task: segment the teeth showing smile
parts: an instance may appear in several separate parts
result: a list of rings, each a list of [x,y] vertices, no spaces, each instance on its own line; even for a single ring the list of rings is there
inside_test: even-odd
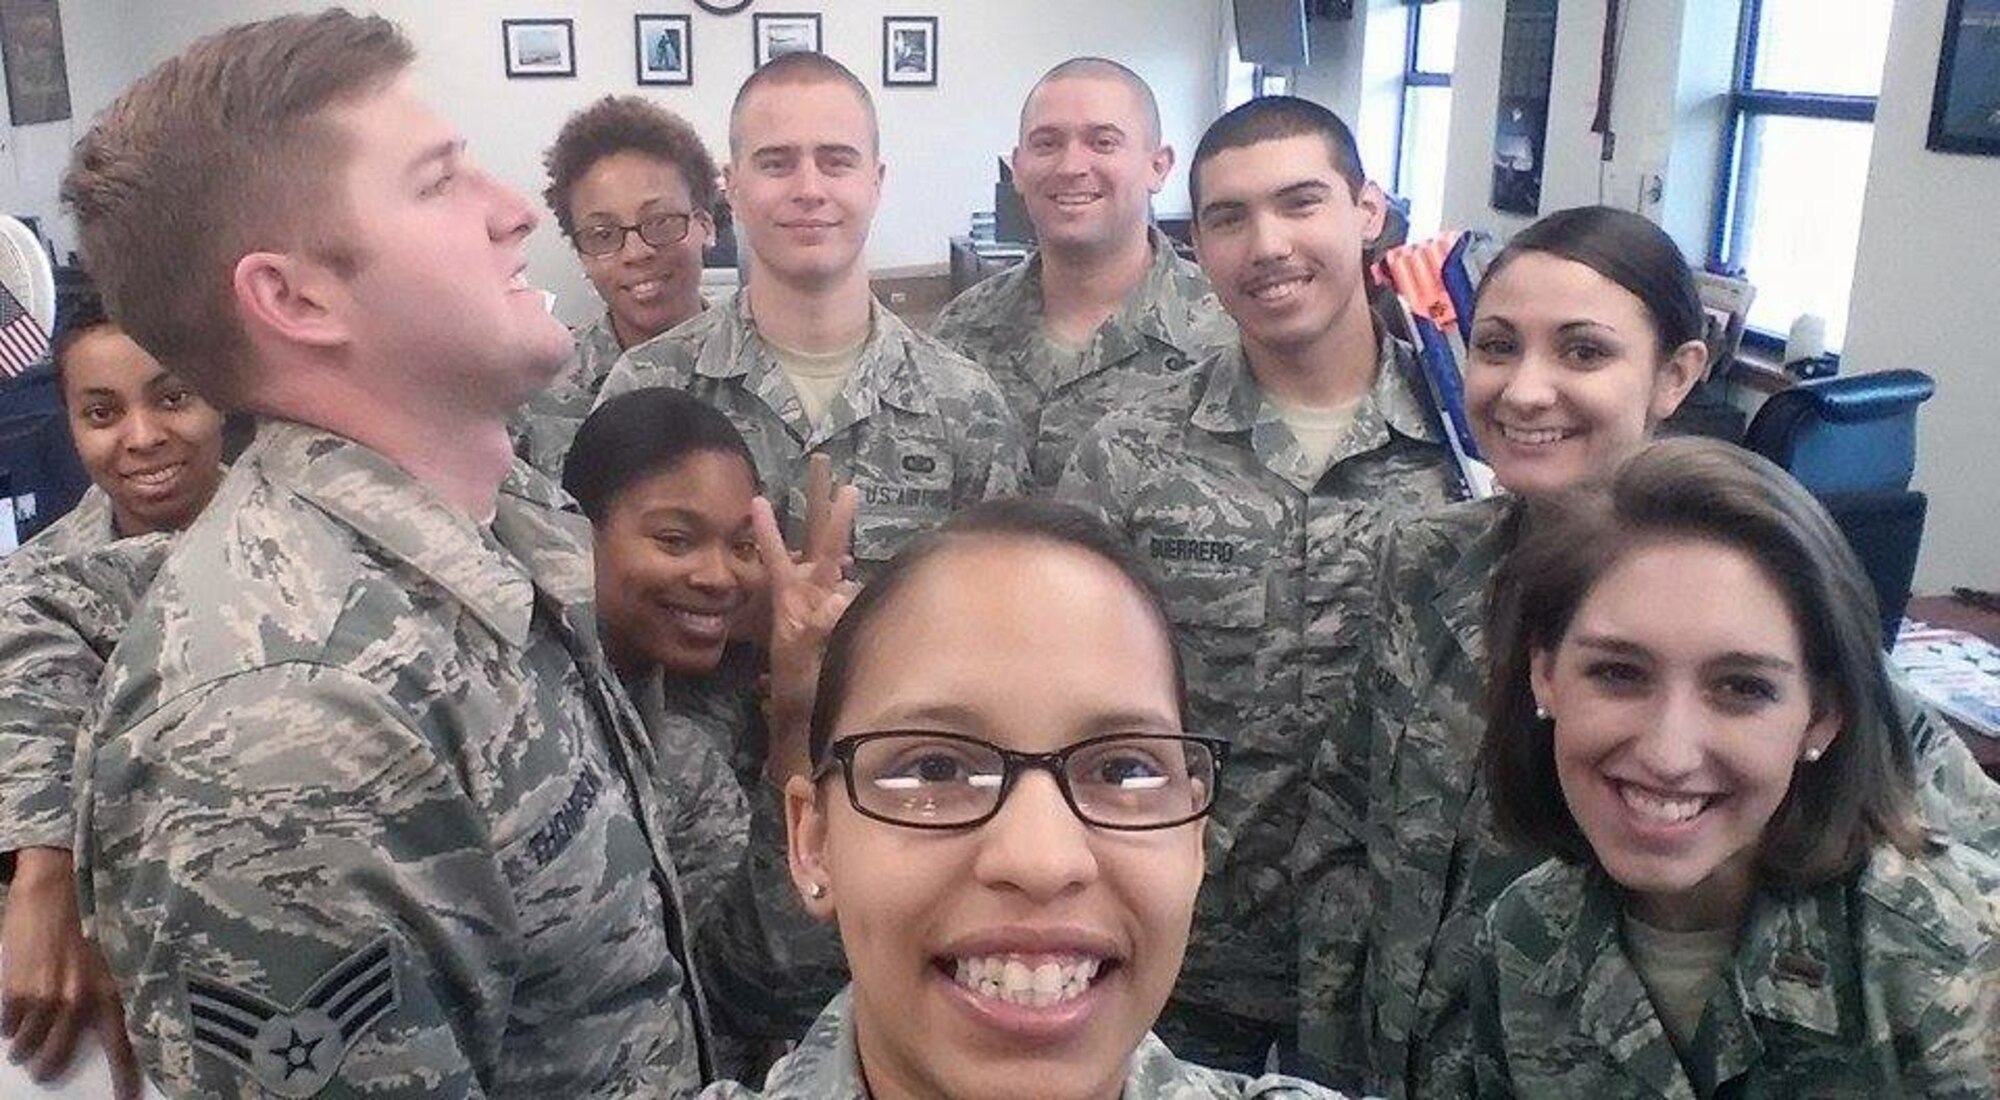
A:
[[[1568,438],[1571,434],[1568,430],[1559,428],[1544,428],[1530,429],[1501,424],[1500,427],[1503,437],[1511,443],[1527,446],[1541,446],[1556,443]]]
[[[654,279],[633,284],[627,288],[628,294],[635,299],[642,302],[650,301],[660,296],[663,290],[663,284],[660,280]]]
[[[1298,276],[1253,286],[1249,291],[1250,295],[1259,302],[1272,303],[1288,299],[1310,280],[1304,276]]]
[[[1059,207],[1068,208],[1080,207],[1097,201],[1100,197],[1097,193],[1066,193],[1053,196],[1053,200]]]
[[[725,616],[719,613],[706,613],[674,608],[669,610],[670,617],[682,630],[699,635],[718,635],[724,632],[727,624]]]
[[[160,469],[126,475],[128,480],[139,486],[147,488],[158,488],[170,483],[179,473],[183,464],[178,463]]]
[[[1066,962],[1048,961],[1032,966],[1017,956],[987,956],[956,959],[954,977],[957,984],[983,997],[1028,1007],[1045,1008],[1074,999],[1084,993],[1098,973],[1103,962],[1094,958],[1081,958]]]
[[[524,270],[514,273],[508,285],[509,290],[523,291],[532,289]]]
[[[1643,819],[1662,824],[1677,824],[1690,820],[1706,809],[1710,801],[1710,795],[1670,796],[1646,790],[1627,783],[1617,783],[1617,790],[1625,806]]]

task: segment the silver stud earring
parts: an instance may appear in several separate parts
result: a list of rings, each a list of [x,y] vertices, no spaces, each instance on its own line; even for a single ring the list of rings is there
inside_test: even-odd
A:
[[[1805,762],[1812,763],[1819,761],[1824,753],[1824,749],[1819,746],[1813,746],[1806,749],[1803,755]]]
[[[1534,709],[1534,714],[1537,720],[1545,722],[1549,721],[1551,716],[1548,710],[1538,702]]]
[[[827,890],[826,886],[822,883],[815,881],[808,885],[805,892],[810,899],[817,900],[822,899],[826,896]]]

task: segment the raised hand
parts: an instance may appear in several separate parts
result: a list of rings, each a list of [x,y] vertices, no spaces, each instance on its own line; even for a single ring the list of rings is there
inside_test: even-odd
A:
[[[780,786],[789,776],[808,772],[807,729],[825,639],[859,587],[844,577],[850,563],[851,532],[860,497],[852,485],[835,486],[830,459],[817,453],[809,458],[804,546],[795,554],[787,549],[770,502],[761,497],[753,502],[753,525],[758,547],[768,572],[770,614],[768,723],[770,737],[765,769],[767,779]]]

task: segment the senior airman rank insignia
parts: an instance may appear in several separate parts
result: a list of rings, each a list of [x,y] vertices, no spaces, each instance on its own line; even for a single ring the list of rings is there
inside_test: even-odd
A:
[[[296,1004],[288,1008],[214,979],[188,976],[186,986],[194,1045],[244,1069],[270,1093],[287,1098],[307,1098],[325,1088],[359,1035],[398,1004],[391,941],[384,936],[347,957],[316,981]]]

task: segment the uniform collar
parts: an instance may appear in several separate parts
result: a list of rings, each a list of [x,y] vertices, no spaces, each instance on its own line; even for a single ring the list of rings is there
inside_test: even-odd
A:
[[[544,478],[523,477],[519,463],[500,488],[491,538],[481,528],[388,458],[355,442],[309,426],[282,421],[260,423],[257,441],[244,461],[260,465],[273,482],[286,487],[450,593],[496,637],[518,648],[528,639],[537,581],[544,581],[550,595],[566,606],[587,595],[588,553],[557,533],[567,525],[553,504],[558,499]]]
[[[1269,399],[1250,370],[1240,339],[1214,349],[1206,359],[1201,394],[1190,420],[1194,426],[1217,435],[1248,433],[1251,448],[1265,467],[1302,491],[1309,492],[1331,466],[1354,456],[1387,446],[1395,435],[1435,443],[1438,436],[1420,393],[1414,353],[1408,346],[1378,330],[1378,362],[1374,381],[1357,408],[1351,425],[1325,466],[1317,465],[1297,442],[1276,404]]]
[[[1448,536],[1456,543],[1448,566],[1430,603],[1445,625],[1448,636],[1455,639],[1476,667],[1484,662],[1486,652],[1484,638],[1487,596],[1493,575],[1511,544],[1512,515],[1517,501],[1508,497],[1496,497],[1450,506],[1461,510],[1465,522],[1451,526]]]
[[[1147,227],[1151,259],[1143,277],[1109,318],[1093,333],[1087,353],[1080,357],[1060,357],[1049,387],[1054,390],[1129,359],[1145,350],[1150,339],[1188,358],[1200,350],[1192,317],[1211,290],[1199,267],[1179,257],[1170,238],[1156,226]],[[1038,250],[1019,266],[995,277],[1006,281],[993,292],[1003,306],[994,317],[995,331],[1043,338],[1043,254]],[[1016,347],[1030,347],[1032,342],[1017,342]]]
[[[870,335],[863,347],[852,376],[827,411],[826,417],[816,431],[807,424],[795,391],[766,342],[758,335],[746,288],[713,309],[718,332],[703,343],[695,365],[695,374],[717,379],[735,379],[744,388],[757,394],[803,438],[817,443],[874,414],[883,404],[916,415],[935,415],[939,406],[917,363],[920,337],[875,298],[870,298]]]

